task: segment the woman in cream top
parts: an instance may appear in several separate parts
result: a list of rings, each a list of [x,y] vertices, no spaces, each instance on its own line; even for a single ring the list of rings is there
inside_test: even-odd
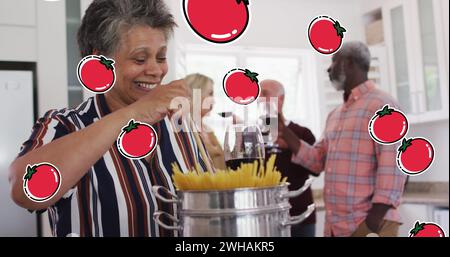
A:
[[[185,77],[185,81],[188,87],[192,89],[192,117],[196,124],[201,124],[200,135],[203,141],[216,169],[226,169],[223,149],[212,129],[210,127],[203,123],[203,118],[209,114],[213,107],[214,101],[213,97],[214,93],[213,80],[207,76],[197,73],[191,74]]]

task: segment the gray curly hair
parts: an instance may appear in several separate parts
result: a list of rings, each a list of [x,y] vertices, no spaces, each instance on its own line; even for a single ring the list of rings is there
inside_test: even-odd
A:
[[[77,36],[80,52],[82,57],[92,54],[95,50],[104,55],[110,55],[114,53],[120,41],[122,32],[130,28],[135,25],[146,25],[158,29],[162,29],[166,35],[166,39],[170,37],[176,24],[173,16],[169,11],[163,0],[94,0],[87,9],[83,18]]]
[[[339,55],[343,57],[352,59],[361,69],[365,71],[369,71],[370,66],[371,56],[370,52],[367,46],[363,43],[359,41],[349,41],[351,42],[344,43],[338,53]]]

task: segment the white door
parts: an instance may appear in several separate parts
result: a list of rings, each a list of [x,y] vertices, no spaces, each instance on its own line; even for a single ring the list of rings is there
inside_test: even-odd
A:
[[[0,226],[0,236],[37,236],[36,215],[31,213],[15,204],[10,197],[10,189],[8,181],[8,167],[12,161],[17,155],[23,142],[27,140],[30,135],[33,124],[33,96],[32,71],[0,71],[0,118],[1,122],[0,131]]]

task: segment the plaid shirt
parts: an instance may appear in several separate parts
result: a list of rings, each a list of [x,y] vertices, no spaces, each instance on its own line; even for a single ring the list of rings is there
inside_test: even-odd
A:
[[[324,236],[350,236],[365,219],[373,203],[381,203],[394,206],[386,214],[385,219],[400,222],[399,212],[397,208],[400,204],[406,177],[396,166],[396,156],[398,144],[382,145],[372,140],[368,131],[368,124],[373,115],[386,104],[398,108],[396,101],[387,94],[375,88],[374,82],[367,81],[353,89],[347,101],[332,111],[327,118],[325,131],[320,141],[313,146],[302,141],[299,152],[292,156],[292,161],[308,168],[313,172],[318,173],[325,170],[324,199],[326,213]]]

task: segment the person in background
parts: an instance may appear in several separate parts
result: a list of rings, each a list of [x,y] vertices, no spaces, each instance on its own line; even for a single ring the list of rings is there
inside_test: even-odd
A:
[[[343,103],[328,114],[325,129],[319,142],[312,146],[300,138],[281,121],[280,125],[284,139],[293,153],[292,161],[308,168],[315,173],[325,172],[324,192],[325,214],[324,236],[366,236],[373,233],[383,236],[397,236],[400,220],[398,208],[401,202],[406,176],[396,167],[396,156],[397,144],[383,145],[372,140],[368,131],[369,121],[375,112],[387,104],[398,109],[398,103],[388,94],[378,89],[372,81],[368,80],[368,73],[370,65],[370,53],[366,45],[360,42],[349,42],[344,44],[340,50],[332,56],[332,62],[327,71],[331,82],[336,89],[343,92]]]
[[[287,127],[297,137],[312,145],[315,141],[315,137],[309,129],[286,119],[283,114],[282,110],[285,97],[284,87],[281,83],[275,80],[264,80],[260,82],[261,90],[261,94],[259,99],[260,103],[266,101],[270,101],[270,98],[276,98],[278,105],[277,107],[279,118],[283,119],[283,125]],[[311,173],[312,172],[302,166],[291,161],[292,152],[280,133],[278,133],[278,138],[276,142],[279,146],[281,152],[277,154],[275,166],[282,173],[283,177],[287,176],[289,184],[289,190],[294,190],[303,186]],[[301,223],[291,227],[291,237],[315,237],[315,231],[316,215],[314,211],[308,218]],[[311,188],[308,188],[307,190],[297,197],[289,199],[292,206],[290,212],[290,216],[299,215],[306,211],[307,207],[314,202]],[[266,159],[270,158],[270,153],[266,153]]]
[[[168,71],[167,52],[169,38],[176,23],[163,0],[94,0],[87,9],[78,32],[78,43],[82,57],[93,54],[102,55],[115,60],[116,81],[114,87],[104,94],[97,94],[73,109],[50,110],[36,122],[29,139],[24,143],[18,157],[10,164],[9,173],[12,199],[20,206],[29,210],[48,211],[51,229],[54,236],[76,235],[89,237],[96,236],[175,236],[174,231],[164,229],[153,220],[152,215],[157,209],[176,215],[173,205],[157,200],[151,192],[151,186],[160,185],[175,193],[175,188],[171,180],[172,170],[171,164],[175,162],[184,169],[194,170],[197,164],[208,162],[197,150],[201,143],[185,133],[174,131],[168,117],[172,113],[171,104],[174,98],[190,98],[190,92],[182,79],[163,85],[162,81]],[[117,146],[117,138],[131,119],[152,125],[158,134],[159,142],[156,149],[147,157],[139,159],[130,159],[121,154]],[[48,162],[56,166],[61,173],[61,185],[56,194],[48,201],[36,202],[28,198],[23,189],[23,178],[27,165]]]
[[[214,101],[214,83],[212,79],[207,76],[197,73],[187,75],[184,79],[187,85],[191,90],[192,94],[199,92],[200,94],[200,99],[192,95],[191,98],[194,102],[197,100],[201,102],[192,105],[192,112],[200,110],[201,128],[199,128],[201,137],[211,158],[216,169],[226,169],[225,163],[224,154],[222,147],[212,129],[204,122],[203,118],[210,114],[213,107]],[[192,114],[193,118],[195,119],[196,115]],[[196,109],[195,106],[201,107]]]

